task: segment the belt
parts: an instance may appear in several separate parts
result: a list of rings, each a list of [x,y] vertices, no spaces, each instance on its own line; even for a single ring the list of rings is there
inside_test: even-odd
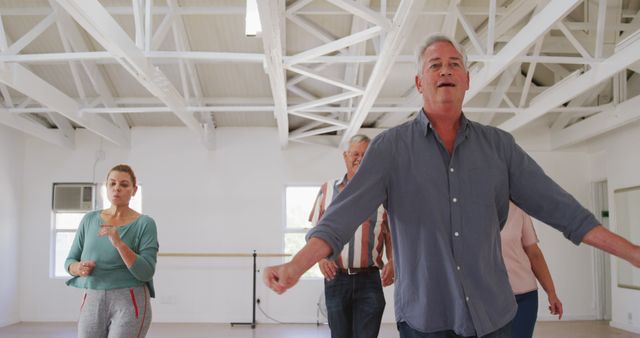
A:
[[[375,272],[379,271],[379,267],[371,266],[373,267],[359,268],[340,268],[339,271],[346,274],[351,275],[361,274],[362,273]]]

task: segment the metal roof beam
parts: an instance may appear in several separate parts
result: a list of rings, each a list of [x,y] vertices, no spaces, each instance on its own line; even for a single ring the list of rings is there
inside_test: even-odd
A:
[[[60,130],[48,128],[39,123],[19,115],[10,113],[4,108],[0,108],[0,123],[1,123],[52,144],[60,146],[64,148],[71,149],[75,148],[75,142],[73,138],[70,138],[64,135]]]
[[[58,28],[60,37],[67,52],[71,49],[83,52],[89,50],[80,30],[75,24],[72,19],[54,0],[49,0],[56,16],[56,21]],[[89,61],[80,61],[96,93],[99,95],[102,102],[105,107],[112,107],[116,106],[111,90],[95,62]],[[115,114],[110,116],[115,124],[121,129],[124,136],[123,145],[129,148],[131,138],[130,131],[130,127],[123,115]],[[83,92],[82,84],[77,74],[76,66],[74,62],[70,60],[70,66],[79,92]]]
[[[375,25],[380,27],[386,31],[392,30],[392,25],[391,21],[384,16],[379,13],[374,11],[368,7],[362,4],[352,0],[325,0],[336,6],[341,8],[346,11],[365,20],[370,22]]]
[[[284,60],[285,64],[288,66],[311,60],[315,58],[344,48],[372,38],[379,35],[382,30],[380,26],[375,26],[354,34],[345,37],[305,51],[289,57]]]
[[[0,52],[5,52],[8,48],[8,38],[4,29],[4,25],[1,13],[0,15]],[[0,83],[0,92],[4,98],[4,102],[5,107],[13,107],[13,101],[9,91],[6,85]],[[0,63],[0,68],[4,64]]]
[[[468,102],[479,93],[482,88],[489,84],[532,45],[536,41],[546,33],[553,25],[564,17],[582,1],[580,0],[565,0],[561,1],[552,1],[539,11],[516,35],[512,40],[500,50],[490,62],[486,63],[482,69],[472,77],[470,87],[465,96],[464,103]]]
[[[393,20],[393,27],[386,37],[379,58],[372,71],[367,84],[364,95],[361,99],[355,112],[352,117],[348,128],[343,135],[340,144],[342,146],[346,144],[351,137],[355,135],[360,128],[374,103],[386,79],[390,72],[395,60],[409,35],[409,31],[413,28],[419,14],[426,1],[422,0],[403,0],[399,5],[397,12]]]
[[[203,128],[198,120],[194,117],[193,113],[186,110],[186,104],[183,98],[160,69],[152,65],[135,43],[97,0],[56,0],[60,5],[95,39],[108,51],[113,54],[121,65],[152,94],[157,97],[173,111],[176,116],[202,140],[204,136]],[[146,43],[150,42],[146,34]]]
[[[342,88],[348,91],[357,92],[361,93],[365,90],[355,85],[351,85],[345,81],[343,81],[326,76],[320,74],[306,67],[300,66],[289,66],[284,68],[289,70],[325,83],[338,87]]]
[[[31,29],[30,31],[25,34],[19,39],[12,44],[6,51],[7,54],[17,54],[34,40],[55,22],[55,17],[54,12],[48,15]]]
[[[284,28],[284,18],[285,4],[283,0],[273,0],[269,1],[257,1],[262,28],[262,37],[265,56],[265,67],[269,78],[272,94],[274,101],[274,114],[276,119],[278,131],[278,135],[281,147],[285,148],[288,144],[289,125],[287,111],[286,74],[283,66],[284,44],[283,38]]]
[[[97,116],[85,115],[80,112],[80,107],[77,102],[30,71],[23,66],[16,64],[6,64],[4,70],[0,70],[0,81],[46,106],[58,112],[95,133],[100,135],[117,145],[123,145],[123,142],[126,138],[123,131],[103,118]]]
[[[576,144],[628,124],[635,121],[640,120],[640,112],[637,108],[640,104],[640,95],[614,106],[609,110],[604,111],[572,125],[559,131],[551,133],[551,145],[552,149],[556,149]]]
[[[191,48],[187,35],[184,22],[181,16],[176,16],[173,22],[174,41],[178,51],[189,51]],[[205,126],[204,131],[203,143],[207,149],[212,150],[215,148],[215,125],[211,114],[206,112],[199,112],[202,122]],[[191,82],[191,86],[195,95],[197,106],[203,106],[202,100],[203,96],[199,75],[195,68],[194,64],[189,60],[183,62],[186,66],[186,72]],[[184,67],[180,68],[183,85],[185,89],[183,94],[186,96],[188,95],[185,76]],[[168,0],[168,4],[172,10],[176,10],[180,8],[175,0]]]
[[[620,47],[613,55],[596,65],[591,69],[580,76],[576,76],[560,83],[536,97],[535,102],[521,114],[515,116],[498,126],[507,131],[513,131],[545,114],[550,110],[561,105],[588,90],[595,87],[600,83],[606,80],[627,67],[640,60],[640,38],[625,43],[624,47]]]

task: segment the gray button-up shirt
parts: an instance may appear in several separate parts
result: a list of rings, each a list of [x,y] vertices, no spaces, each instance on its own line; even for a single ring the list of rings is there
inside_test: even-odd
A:
[[[353,179],[329,207],[323,217],[307,236],[321,238],[331,246],[335,257],[350,238],[358,225],[383,202],[387,209],[392,233],[396,277],[395,301],[396,321],[406,321],[412,328],[424,332],[451,330],[463,336],[483,336],[504,326],[514,317],[517,308],[501,255],[500,230],[507,218],[510,199],[527,213],[559,230],[575,244],[579,244],[586,233],[599,223],[591,213],[584,208],[569,194],[549,178],[543,171],[515,142],[512,136],[506,132],[470,121],[462,116],[451,157],[422,110],[416,119],[382,133],[371,142],[361,165]]]

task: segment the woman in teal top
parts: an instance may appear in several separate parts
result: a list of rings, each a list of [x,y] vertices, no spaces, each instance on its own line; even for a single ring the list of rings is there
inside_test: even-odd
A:
[[[129,200],[137,192],[136,178],[132,169],[127,165],[117,165],[109,171],[107,178],[107,194],[112,206],[108,209],[91,212],[85,215],[80,224],[65,264],[67,270],[73,277],[65,284],[85,289],[78,324],[78,337],[144,337],[149,328],[151,320],[151,310],[149,298],[155,296],[152,278],[155,270],[158,248],[156,224],[150,216],[140,214],[129,207]]]

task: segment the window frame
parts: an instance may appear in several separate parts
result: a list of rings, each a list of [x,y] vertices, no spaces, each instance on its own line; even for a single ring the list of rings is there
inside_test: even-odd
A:
[[[322,185],[321,183],[296,183],[292,184],[285,184],[283,191],[283,220],[284,218],[283,226],[282,247],[284,253],[286,249],[286,236],[289,234],[306,234],[312,227],[309,221],[308,227],[290,227],[288,223],[288,209],[287,198],[288,188],[312,188],[314,191],[313,201],[309,205],[309,210],[306,216],[308,218],[318,193]],[[316,280],[324,278],[315,264],[313,267],[302,275],[301,279],[306,280]],[[291,260],[293,256],[283,257],[283,263]],[[296,252],[291,252],[290,255],[295,255]],[[314,269],[318,269],[316,273],[314,273]]]

